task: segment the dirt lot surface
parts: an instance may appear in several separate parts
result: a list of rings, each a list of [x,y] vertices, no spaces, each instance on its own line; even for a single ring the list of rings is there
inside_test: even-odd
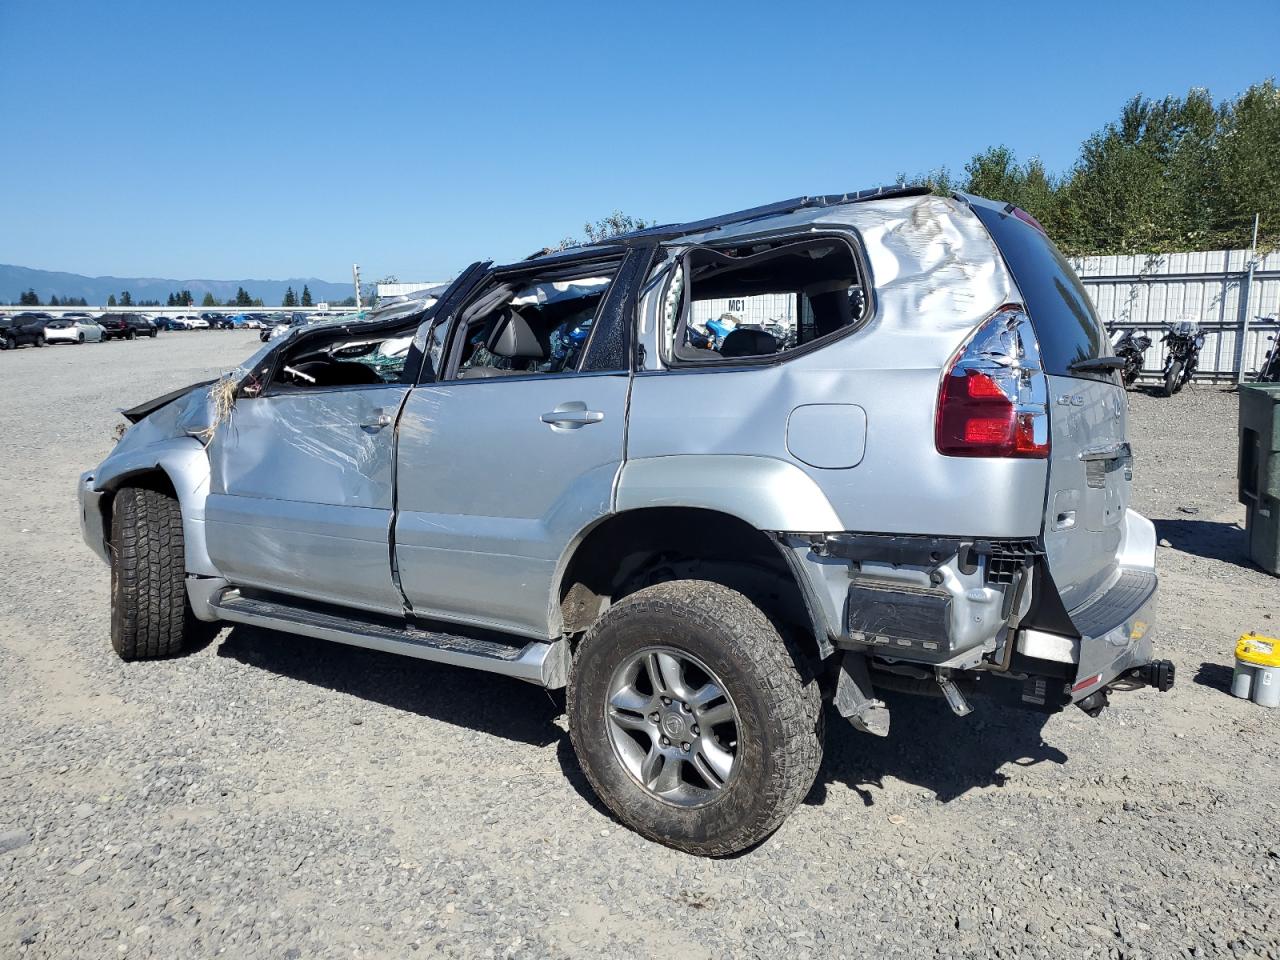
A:
[[[895,699],[892,736],[875,741],[830,716],[827,759],[812,794],[771,840],[734,860],[706,861],[659,848],[618,826],[591,797],[568,745],[560,697],[514,681],[239,626],[184,660],[122,665],[108,645],[108,572],[80,541],[72,492],[77,476],[108,452],[117,409],[234,366],[258,344],[243,332],[187,332],[141,341],[0,353],[0,858],[0,957],[494,957],[920,957],[1280,957],[1280,714],[1228,696],[1232,645],[1241,631],[1280,632],[1280,582],[1252,568],[1243,553],[1242,510],[1235,502],[1235,394],[1202,386],[1167,400],[1132,394],[1135,505],[1159,524],[1162,585],[1158,649],[1176,662],[1180,681],[1172,694],[1126,693],[1096,721],[1075,710],[1046,719],[980,703],[969,718],[954,718],[940,702]]]

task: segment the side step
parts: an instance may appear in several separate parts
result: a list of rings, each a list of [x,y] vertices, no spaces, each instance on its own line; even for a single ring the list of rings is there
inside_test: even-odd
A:
[[[241,596],[235,589],[216,598],[210,605],[219,619],[296,634],[510,676],[550,688],[562,688],[567,684],[569,653],[567,642],[562,639],[551,642],[531,641],[520,647],[479,639],[361,620],[358,614],[340,616],[307,608]]]

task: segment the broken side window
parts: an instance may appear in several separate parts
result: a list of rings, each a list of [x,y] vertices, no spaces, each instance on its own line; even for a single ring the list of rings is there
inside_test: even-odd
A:
[[[858,325],[866,316],[867,304],[857,260],[849,244],[837,237],[766,244],[728,250],[700,248],[689,251],[684,260],[683,290],[673,284],[668,291],[668,299],[679,298],[679,314],[669,338],[673,363],[774,357]]]

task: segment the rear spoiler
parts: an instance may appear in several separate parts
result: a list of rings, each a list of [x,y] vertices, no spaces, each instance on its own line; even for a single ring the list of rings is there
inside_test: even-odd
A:
[[[197,389],[208,386],[216,382],[216,378],[186,386],[144,402],[131,408],[120,410],[121,415],[131,423],[136,423],[165,406],[187,395]]]

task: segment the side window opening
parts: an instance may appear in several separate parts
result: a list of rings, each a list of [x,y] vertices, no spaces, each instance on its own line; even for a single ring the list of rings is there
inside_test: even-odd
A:
[[[572,373],[578,370],[598,314],[619,264],[592,265],[586,272],[548,274],[508,278],[487,289],[461,314],[455,379],[468,379]]]
[[[405,325],[389,331],[358,331],[345,328],[335,329],[330,337],[310,338],[305,342],[286,348],[277,362],[267,364],[261,375],[256,371],[245,394],[276,394],[357,386],[377,386],[402,382],[421,316],[406,319]],[[265,389],[258,386],[267,374],[271,378]]]
[[[725,250],[702,248],[691,251],[668,290],[666,308],[672,361],[687,362],[764,358],[782,354],[858,324],[867,316],[867,303],[861,275],[853,251],[845,241],[833,237]],[[678,300],[678,316],[672,317]]]

